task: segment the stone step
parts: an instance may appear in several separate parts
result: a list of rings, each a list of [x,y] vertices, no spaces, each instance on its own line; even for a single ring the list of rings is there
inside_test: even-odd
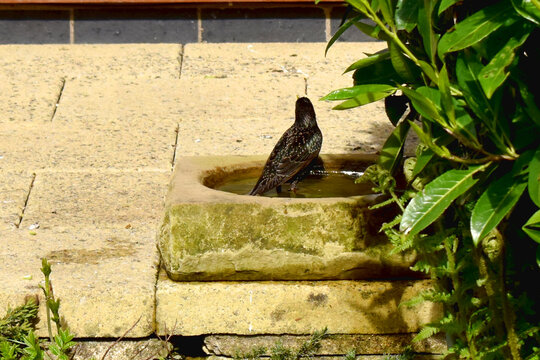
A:
[[[156,297],[156,314],[157,334],[162,335],[172,334],[188,336],[208,334],[229,334],[246,335],[269,334],[293,334],[306,335],[327,327],[330,334],[393,334],[417,332],[423,324],[433,321],[441,316],[442,310],[439,305],[425,302],[412,308],[398,305],[403,301],[410,299],[423,290],[431,289],[432,284],[430,280],[366,281],[351,281],[347,280],[333,281],[227,282],[177,282],[170,280],[162,269],[158,279]]]

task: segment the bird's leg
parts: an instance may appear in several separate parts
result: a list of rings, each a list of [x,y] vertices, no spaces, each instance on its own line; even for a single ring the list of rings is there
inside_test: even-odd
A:
[[[294,180],[291,184],[291,185],[289,189],[289,191],[293,191],[295,194],[297,190],[297,184],[299,180],[298,178]]]

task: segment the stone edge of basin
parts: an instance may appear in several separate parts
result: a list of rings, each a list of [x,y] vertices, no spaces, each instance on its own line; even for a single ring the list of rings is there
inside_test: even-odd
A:
[[[158,235],[158,245],[162,258],[162,265],[171,279],[179,281],[266,280],[303,280],[374,279],[402,277],[422,277],[409,269],[416,257],[413,253],[405,254],[390,254],[391,245],[378,233],[378,227],[368,232],[370,218],[378,217],[367,214],[367,207],[376,201],[376,194],[349,197],[325,198],[273,198],[232,194],[207,187],[202,184],[213,185],[212,174],[222,175],[262,168],[267,156],[191,156],[178,158],[165,203],[165,213]],[[325,163],[338,163],[357,162],[374,163],[377,156],[368,154],[332,154],[321,156]],[[261,231],[254,224],[258,221],[265,221]]]

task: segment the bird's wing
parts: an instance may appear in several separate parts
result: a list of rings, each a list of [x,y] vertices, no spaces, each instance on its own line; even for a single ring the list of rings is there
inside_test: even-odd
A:
[[[322,137],[317,134],[308,134],[304,132],[297,132],[291,136],[289,143],[288,141],[289,148],[283,153],[288,154],[283,157],[281,161],[277,164],[276,173],[286,179],[282,182],[285,182],[294,176],[312,161],[318,155],[322,141]],[[298,144],[305,144],[302,146],[298,146]]]
[[[278,142],[269,157],[266,163],[261,176],[249,195],[255,195],[264,193],[276,187],[285,183],[305,167],[318,155],[322,141],[322,136],[319,132],[314,135],[310,132],[292,131],[289,128]]]

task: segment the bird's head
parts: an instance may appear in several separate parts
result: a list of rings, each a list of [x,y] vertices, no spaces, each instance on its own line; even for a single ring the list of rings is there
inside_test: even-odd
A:
[[[296,104],[295,113],[296,117],[295,121],[297,124],[301,124],[305,126],[311,126],[316,125],[316,118],[314,109],[312,104],[310,100],[306,97],[301,97],[297,99]]]

